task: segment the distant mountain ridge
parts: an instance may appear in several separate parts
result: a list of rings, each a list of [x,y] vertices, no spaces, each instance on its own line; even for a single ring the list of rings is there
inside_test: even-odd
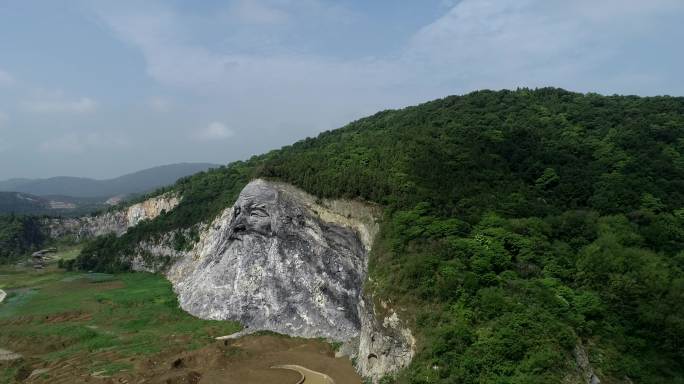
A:
[[[92,198],[76,198],[65,196],[38,196],[21,192],[0,192],[0,214],[12,213],[17,214],[41,215],[48,214],[54,215],[73,214],[83,214],[97,209],[106,207],[105,203],[100,199]]]
[[[111,179],[99,180],[87,178],[61,176],[43,179],[30,179],[18,178],[0,181],[0,191],[11,192],[20,192],[40,196],[48,196],[55,195],[88,198],[94,197],[107,198],[115,196],[145,193],[160,187],[173,184],[180,178],[212,168],[220,167],[220,165],[208,163],[179,163],[150,168]]]

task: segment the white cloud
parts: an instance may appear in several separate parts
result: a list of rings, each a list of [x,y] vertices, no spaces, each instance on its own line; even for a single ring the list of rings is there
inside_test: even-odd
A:
[[[211,122],[208,126],[199,131],[195,133],[194,137],[198,140],[202,141],[221,140],[229,138],[234,136],[235,132],[224,124],[220,122]]]
[[[315,55],[288,53],[277,53],[261,55],[211,50],[200,44],[190,42],[184,34],[182,18],[170,10],[162,8],[147,12],[129,12],[119,10],[99,13],[109,26],[124,40],[138,47],[146,59],[148,74],[162,84],[205,93],[218,91],[222,93],[271,93],[266,97],[273,97],[286,87],[299,87],[325,94],[324,90],[332,88],[346,88],[350,83],[369,82],[368,87],[372,87],[376,78],[385,77],[386,68],[377,68],[378,61],[364,59],[349,61],[334,60]],[[265,2],[244,2],[252,4],[265,4]]]
[[[233,49],[217,49],[193,40],[181,15],[168,8],[141,9],[137,7],[115,7],[101,10],[97,13],[119,38],[139,49],[145,59],[147,74],[160,84],[191,93],[196,100],[204,99],[243,127],[262,131],[279,127],[296,127],[300,133],[284,132],[279,137],[286,136],[289,141],[303,134],[312,134],[323,129],[331,129],[381,108],[402,106],[425,98],[425,94],[415,88],[408,92],[398,92],[397,88],[409,77],[406,68],[393,62],[371,58],[362,58],[346,60],[277,49],[259,54]],[[306,12],[320,14],[325,18],[334,13],[344,14],[345,10],[321,7],[319,2],[310,0],[306,2]],[[303,7],[300,2],[282,0],[278,2],[289,6],[289,10]]]
[[[626,73],[629,60],[619,55],[630,55],[628,42],[636,37],[648,36],[663,16],[674,11],[684,11],[684,2],[673,0],[638,1],[634,0],[578,0],[567,2],[551,2],[539,0],[462,0],[442,17],[421,29],[412,39],[407,50],[407,58],[435,76],[460,83],[467,89],[488,87],[495,88],[550,85],[599,90],[627,85],[623,79],[640,73],[642,77],[650,68],[639,67],[632,73]],[[605,70],[606,63],[610,63],[611,71]]]
[[[59,91],[51,91],[39,90],[33,98],[23,102],[23,106],[27,111],[35,113],[62,113],[81,114],[93,112],[97,107],[97,102],[91,98],[87,97],[83,97],[72,99],[65,96],[63,92]]]
[[[160,3],[146,2],[145,6],[113,4],[96,10],[99,18],[117,37],[140,51],[145,61],[147,74],[157,82],[200,104],[189,106],[209,115],[231,116],[231,124],[244,128],[239,133],[264,146],[279,145],[324,129],[335,128],[351,120],[384,108],[399,107],[432,98],[484,88],[514,88],[520,86],[560,86],[571,90],[642,94],[672,92],[664,80],[671,75],[642,63],[639,50],[629,47],[633,36],[663,40],[651,28],[664,13],[677,11],[684,3],[676,0],[657,0],[646,2],[607,0],[600,2],[585,0],[566,2],[538,0],[479,0],[445,1],[450,7],[440,18],[418,30],[392,57],[339,57],[297,49],[292,37],[301,38],[296,32],[285,38],[274,37],[278,44],[257,49],[235,42],[250,32],[270,34],[281,30],[310,31],[310,26],[297,30],[298,25],[331,13],[319,1],[267,0],[238,2],[232,9],[232,23],[225,22],[220,44],[195,29],[203,22],[216,23],[213,15],[186,17],[182,13]],[[240,24],[236,15],[256,26],[234,29],[234,24]],[[197,139],[212,136],[204,132],[193,136]]]
[[[15,80],[9,73],[1,69],[0,70],[0,86],[8,86],[14,84]]]
[[[128,146],[128,141],[123,137],[111,134],[97,133],[81,133],[71,132],[64,135],[41,142],[38,147],[41,152],[45,152],[69,154],[80,154],[93,149],[121,148]]]
[[[120,38],[140,49],[147,63],[147,74],[163,85],[180,88],[205,95],[217,95],[231,102],[266,105],[288,114],[294,104],[302,106],[312,102],[322,115],[335,116],[341,105],[351,111],[366,112],[378,106],[395,106],[418,101],[423,97],[483,88],[514,88],[518,86],[564,86],[572,89],[617,92],[631,89],[625,79],[647,76],[658,82],[663,75],[656,70],[626,65],[634,55],[625,48],[631,37],[647,34],[661,15],[684,10],[684,2],[677,0],[656,0],[645,2],[630,0],[551,2],[540,0],[448,0],[443,4],[452,6],[443,16],[416,32],[397,57],[343,59],[276,49],[256,55],[238,44],[224,50],[206,46],[193,40],[181,15],[158,4],[146,10],[135,7],[116,7],[100,11],[99,15]],[[294,20],[300,24],[302,13],[313,19],[338,11],[315,0],[299,2],[287,0],[240,0],[230,10],[244,21],[271,24]],[[230,29],[225,40],[232,41]]]

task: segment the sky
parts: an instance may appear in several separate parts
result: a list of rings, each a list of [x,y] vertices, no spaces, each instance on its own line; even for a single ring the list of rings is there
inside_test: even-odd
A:
[[[164,1],[0,0],[0,178],[68,176],[107,178],[153,166],[179,162],[208,162],[224,164],[286,145],[385,109],[398,108],[473,90],[553,86],[575,91],[607,94],[684,95],[684,0],[277,0],[170,0]]]

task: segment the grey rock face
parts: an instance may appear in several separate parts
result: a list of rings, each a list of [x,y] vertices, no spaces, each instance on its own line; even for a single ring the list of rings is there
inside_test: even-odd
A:
[[[52,238],[58,238],[66,236],[72,236],[78,241],[102,235],[113,233],[118,236],[124,233],[128,227],[127,222],[124,215],[119,212],[107,213],[93,217],[63,218],[47,219],[44,224],[47,229],[48,236]]]
[[[78,241],[85,239],[107,234],[113,234],[120,236],[130,228],[147,219],[152,219],[158,216],[163,211],[169,211],[176,207],[180,201],[179,197],[174,194],[164,194],[133,205],[125,209],[111,212],[107,212],[96,216],[87,216],[76,218],[65,218],[47,219],[44,223],[48,236],[52,238],[57,238],[65,236],[72,236]]]
[[[389,308],[386,316],[381,320],[373,305],[370,297],[366,296],[359,304],[359,311],[361,315],[362,325],[360,333],[356,369],[362,376],[370,378],[376,382],[386,375],[406,367],[409,365],[415,353],[415,340],[409,328],[403,325],[396,312]]]
[[[574,351],[573,351],[575,358],[576,363],[584,383],[589,384],[600,384],[601,380],[599,378],[595,373],[593,368],[590,363],[588,355],[585,349],[582,344],[578,342],[575,347]]]
[[[259,180],[249,184],[242,192],[234,207],[216,222],[200,247],[197,258],[173,267],[169,274],[175,282],[181,308],[201,318],[238,320],[247,327],[306,337],[324,337],[336,340],[346,340],[357,335],[360,328],[360,321],[357,307],[366,270],[366,251],[355,232],[345,227],[323,222],[313,215],[284,190],[272,184]]]

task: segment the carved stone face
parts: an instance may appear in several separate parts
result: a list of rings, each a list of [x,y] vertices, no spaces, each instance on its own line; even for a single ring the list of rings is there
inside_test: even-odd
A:
[[[256,179],[246,186],[235,203],[228,219],[218,219],[219,225],[213,227],[198,255],[178,270],[183,276],[176,287],[182,307],[194,315],[204,318],[237,320],[252,329],[262,329],[308,337],[323,337],[339,340],[347,340],[357,335],[360,323],[356,305],[365,274],[365,250],[357,234],[351,229],[324,222],[306,207],[304,200],[273,183]]]
[[[277,206],[278,194],[275,189],[256,183],[251,183],[242,191],[234,206],[233,216],[229,226],[230,236],[232,240],[239,239],[248,234],[260,234],[266,236],[273,236],[276,231],[278,212]]]

